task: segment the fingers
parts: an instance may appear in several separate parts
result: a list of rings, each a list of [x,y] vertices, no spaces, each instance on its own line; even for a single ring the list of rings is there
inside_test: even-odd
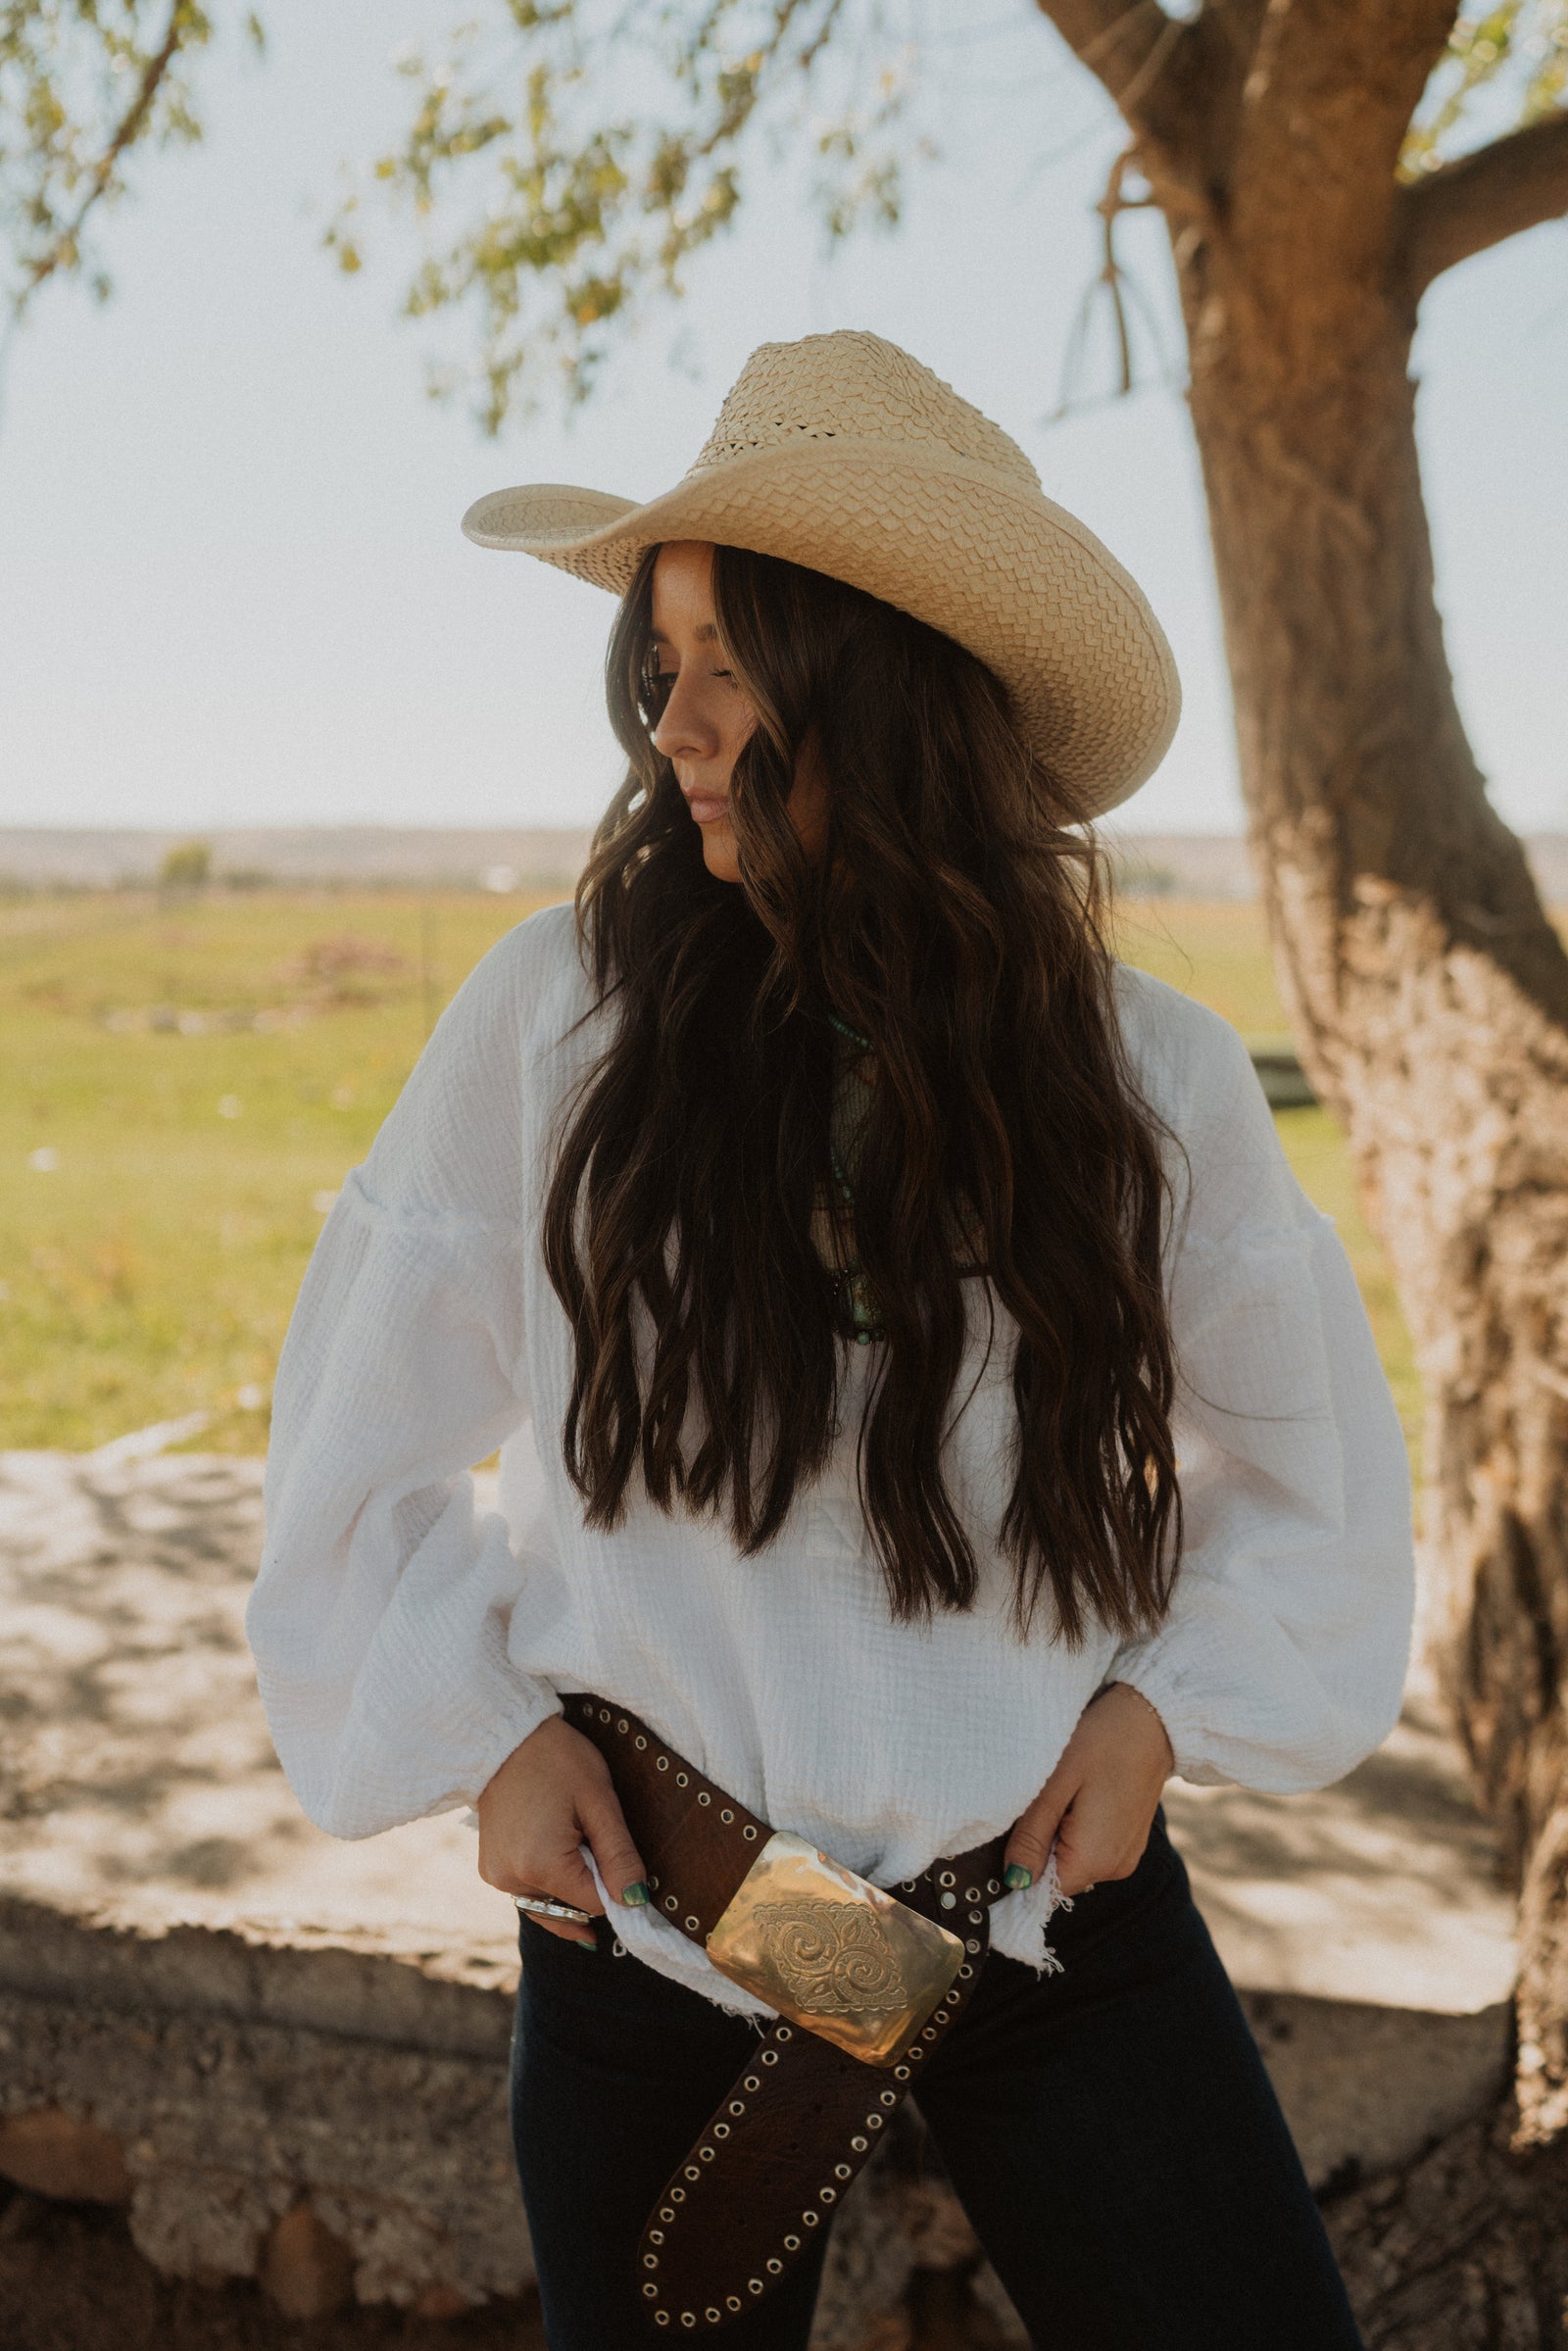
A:
[[[477,1799],[480,1877],[505,1892],[543,1895],[566,1902],[596,1918],[605,1908],[581,1848],[585,1837],[596,1837],[614,1866],[616,1830],[623,1847],[630,1843],[611,1789],[607,1766],[592,1744],[555,1716],[542,1725],[507,1758]],[[538,1925],[564,1938],[591,1946],[597,1941],[592,1926],[535,1918]]]
[[[649,1897],[644,1864],[626,1827],[622,1811],[607,1773],[602,1785],[584,1791],[579,1798],[579,1822],[603,1882],[615,1900],[633,1907],[645,1906]],[[581,1872],[586,1880],[590,1876],[584,1865]]]
[[[1097,1806],[1087,1792],[1062,1820],[1056,1846],[1057,1880],[1063,1894],[1070,1898],[1092,1889],[1095,1886],[1131,1877],[1141,1858],[1148,1836],[1129,1843],[1121,1821],[1105,1817],[1103,1806]]]
[[[1014,1890],[1041,1880],[1076,1791],[1072,1778],[1058,1770],[1014,1824],[1004,1853],[1004,1882]]]

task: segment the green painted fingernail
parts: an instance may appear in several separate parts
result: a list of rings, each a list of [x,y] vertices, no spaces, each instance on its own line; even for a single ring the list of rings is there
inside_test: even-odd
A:
[[[1004,1884],[1007,1890],[1023,1890],[1033,1884],[1032,1874],[1027,1868],[1015,1863],[1009,1863],[1005,1868],[1004,1875]]]
[[[640,1880],[629,1885],[622,1889],[622,1900],[628,1907],[646,1907],[650,1899],[649,1887],[644,1881]]]

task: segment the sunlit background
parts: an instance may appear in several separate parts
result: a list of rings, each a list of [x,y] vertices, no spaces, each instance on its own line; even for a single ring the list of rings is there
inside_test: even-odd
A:
[[[319,243],[346,185],[396,136],[412,101],[390,59],[405,40],[438,42],[456,16],[448,0],[275,0],[265,62],[228,34],[199,60],[208,133],[200,149],[139,159],[136,197],[100,227],[117,291],[103,311],[79,287],[52,286],[9,356],[0,429],[0,819],[13,824],[586,823],[604,804],[613,770],[597,679],[609,608],[599,592],[462,541],[457,521],[477,492],[514,480],[563,478],[641,496],[666,486],[696,454],[725,389],[756,343],[845,325],[868,326],[905,344],[1017,435],[1054,495],[1092,522],[1146,586],[1176,645],[1187,710],[1174,750],[1126,821],[1158,830],[1238,828],[1240,812],[1200,489],[1179,388],[1158,385],[1180,359],[1159,229],[1136,215],[1122,222],[1124,248],[1161,331],[1141,336],[1142,392],[1095,405],[1113,381],[1108,348],[1090,346],[1075,388],[1089,406],[1054,426],[1070,329],[1101,261],[1093,207],[1123,135],[1098,87],[1025,2],[927,12],[945,160],[914,175],[905,232],[856,242],[831,264],[806,203],[806,168],[758,184],[737,227],[691,269],[685,302],[654,314],[569,426],[556,406],[493,443],[424,394],[426,362],[465,356],[460,322],[408,323],[397,313],[417,251],[411,227],[367,210],[368,269],[345,280]],[[1555,223],[1463,266],[1427,297],[1418,346],[1422,439],[1451,652],[1471,735],[1508,820],[1537,830],[1568,822],[1568,760],[1561,744],[1560,548],[1568,537],[1568,229]]]
[[[418,252],[413,227],[377,209],[368,171],[412,104],[393,50],[450,30],[450,0],[277,2],[264,61],[231,34],[199,61],[207,135],[199,149],[139,159],[138,193],[101,227],[114,299],[52,285],[7,355],[0,426],[0,822],[14,826],[221,828],[321,825],[585,827],[615,780],[598,682],[609,602],[551,569],[470,548],[458,517],[479,491],[519,479],[572,479],[640,496],[665,487],[696,454],[727,386],[756,343],[853,323],[902,341],[1018,436],[1054,496],[1089,519],[1146,585],[1178,649],[1187,711],[1165,766],[1119,821],[1123,833],[1236,833],[1241,819],[1200,494],[1175,366],[1181,345],[1157,228],[1131,215],[1123,248],[1151,316],[1137,326],[1140,390],[1116,401],[1109,346],[1091,333],[1060,407],[1074,324],[1101,262],[1094,204],[1122,138],[1105,99],[1024,3],[933,14],[925,69],[944,153],[912,176],[905,230],[828,256],[797,168],[755,185],[738,229],[690,269],[686,299],[649,314],[583,409],[551,399],[489,442],[465,408],[426,397],[428,368],[466,356],[464,321],[409,322],[400,306]],[[0,1371],[3,1443],[90,1448],[154,1427],[174,1443],[261,1450],[276,1355],[305,1258],[344,1172],[363,1154],[444,1003],[491,940],[570,880],[476,864],[460,891],[436,858],[416,888],[15,894],[0,909]],[[1419,345],[1422,434],[1448,631],[1466,716],[1504,814],[1527,830],[1565,823],[1560,694],[1568,229],[1525,234],[1444,278],[1427,301]],[[1159,868],[1164,896],[1128,899],[1124,947],[1262,1041],[1282,1030],[1258,907]],[[1341,1218],[1413,1440],[1418,1412],[1408,1347],[1379,1246],[1360,1218],[1342,1140],[1322,1110],[1283,1109],[1286,1142],[1312,1196]],[[346,278],[322,246],[335,208],[358,187],[367,267]]]

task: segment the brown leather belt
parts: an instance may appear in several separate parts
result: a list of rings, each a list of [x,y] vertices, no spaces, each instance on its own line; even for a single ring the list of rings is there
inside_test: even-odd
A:
[[[729,1977],[759,1993],[781,2014],[650,2210],[636,2256],[643,2299],[655,2327],[689,2330],[724,2325],[777,2284],[824,2228],[896,2109],[973,1994],[989,1948],[989,1906],[1003,1894],[1004,1833],[962,1855],[941,1858],[891,1894],[849,1872],[799,1837],[776,1833],[679,1755],[637,1717],[590,1692],[564,1696],[565,1719],[604,1753],[631,1835],[644,1861],[652,1901]]]

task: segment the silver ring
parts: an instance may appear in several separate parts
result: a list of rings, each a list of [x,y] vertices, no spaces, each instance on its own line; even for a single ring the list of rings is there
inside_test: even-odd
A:
[[[552,1898],[538,1898],[516,1893],[512,1898],[518,1912],[586,1924],[593,1924],[592,1915],[578,1908]]]

